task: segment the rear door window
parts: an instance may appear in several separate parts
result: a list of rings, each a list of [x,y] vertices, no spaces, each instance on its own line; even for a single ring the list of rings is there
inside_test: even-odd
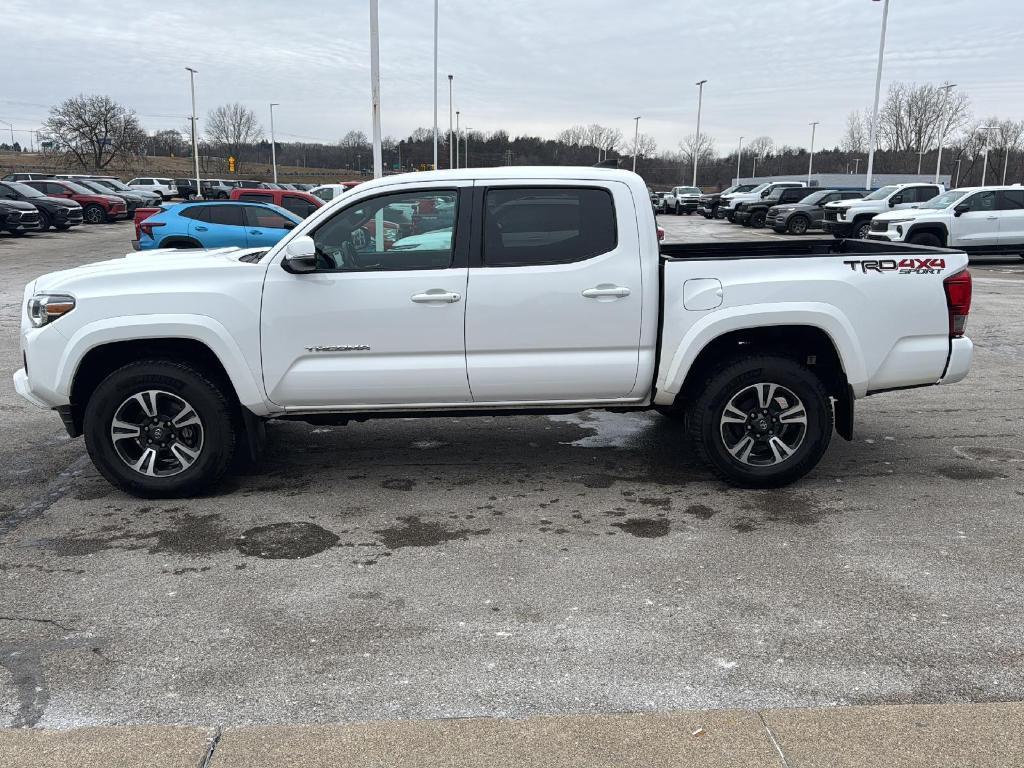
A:
[[[1005,190],[998,193],[998,209],[1003,210],[1020,211],[1024,210],[1024,189],[1019,190]]]
[[[229,205],[213,205],[209,207],[209,219],[210,223],[230,226],[243,226],[241,206]]]
[[[610,192],[605,189],[583,188],[542,188],[491,188],[486,193],[484,219],[483,265],[491,267],[508,267],[570,263],[585,260],[613,250],[617,243],[617,235],[614,204]]]
[[[302,198],[295,195],[284,195],[282,201],[282,207],[294,213],[302,218],[309,216],[317,208],[314,204]]]

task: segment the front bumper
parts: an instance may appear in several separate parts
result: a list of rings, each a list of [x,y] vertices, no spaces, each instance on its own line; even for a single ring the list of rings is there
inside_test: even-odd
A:
[[[869,240],[891,243],[894,242],[901,242],[903,241],[891,235],[888,231],[884,232],[869,232],[867,238]]]
[[[742,224],[750,220],[751,216],[751,212],[744,210],[737,211],[733,214],[733,218],[732,220],[736,223]]]
[[[52,217],[52,224],[56,226],[75,226],[83,224],[83,211],[81,207],[76,209],[71,209],[69,213],[65,213],[59,209],[55,211]]]
[[[854,231],[854,226],[853,222],[841,221],[833,221],[825,220],[822,225],[824,232],[843,238],[851,237]]]
[[[35,406],[42,409],[49,409],[52,407],[36,395],[31,388],[26,370],[22,368],[14,372],[13,379],[16,393]]]

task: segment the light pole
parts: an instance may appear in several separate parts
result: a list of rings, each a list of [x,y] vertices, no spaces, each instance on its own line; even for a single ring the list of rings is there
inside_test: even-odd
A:
[[[854,158],[855,166],[854,175],[857,175],[859,171],[859,158]]]
[[[1008,167],[1008,162],[1010,151],[1010,147],[1006,146],[1004,149],[1004,167],[1003,171],[1001,184],[1005,186]]]
[[[454,168],[454,147],[452,142],[453,136],[453,74],[448,74],[449,86],[449,134],[448,138],[450,158],[449,161],[449,168]]]
[[[945,92],[942,117],[942,121],[940,125],[940,129],[936,167],[934,183],[938,184],[939,180],[943,143],[948,120],[947,112],[948,108],[949,93],[952,88],[956,87],[956,84],[947,83],[942,87]]]
[[[866,175],[865,189],[870,189],[872,180],[874,156],[877,142],[878,115],[881,81],[884,53],[887,19],[889,7],[889,0],[883,0],[884,4],[883,11],[876,77],[872,122],[870,127],[869,150]]]
[[[741,169],[742,143],[744,138],[742,135],[739,140],[737,155],[737,161],[736,182],[738,185],[740,176]]]
[[[959,176],[962,158],[958,157],[956,161],[956,168],[955,175],[954,188],[959,187]]]
[[[920,175],[921,173],[921,168],[922,164],[923,154],[925,154],[926,150],[920,150],[920,148],[917,152],[919,158],[917,170],[917,174]]]
[[[693,175],[692,186],[697,187],[697,172],[698,158],[700,147],[700,125],[702,105],[702,97],[703,85],[708,81],[705,79],[696,83],[699,89],[697,122],[696,127],[696,136],[694,149],[693,168]]]
[[[191,123],[192,129],[192,139],[195,177],[196,185],[196,199],[202,199],[199,166],[197,138],[196,97],[195,98],[194,76],[198,71],[190,67],[185,68],[190,74],[190,78],[192,109]]]
[[[635,123],[634,147],[633,158],[632,170],[635,174],[636,170],[636,166],[638,147],[638,127],[640,116],[636,116],[634,119]]]
[[[0,120],[0,123],[2,123],[10,128],[11,136],[11,145],[13,150],[14,138],[14,133],[13,124],[2,120]]]
[[[814,146],[816,127],[821,121],[814,121],[809,124],[812,128],[812,132],[810,148],[808,173],[807,180],[807,186],[811,186],[811,179],[813,168],[813,164]]]
[[[437,64],[438,56],[438,0],[434,0],[434,35],[433,100],[433,170],[437,170],[438,158],[438,109],[437,80],[438,68]]]
[[[455,162],[454,167],[458,169],[460,155],[459,154],[460,128],[459,129],[460,115],[460,111],[456,111],[455,138],[454,136],[455,146]]]
[[[280,105],[277,103],[270,103],[270,118],[271,136],[272,158],[273,181],[276,185],[278,179],[276,161],[276,147],[274,125],[274,107]]]
[[[379,33],[378,0],[370,0],[371,86],[372,118],[373,144],[373,174],[375,179],[383,176],[383,166],[381,133],[380,100],[379,51]],[[382,223],[378,231],[383,232]],[[383,243],[383,238],[379,241]]]
[[[469,165],[469,141],[470,133],[472,129],[467,125],[466,132],[463,137],[464,153],[464,163],[463,167],[468,169]]]
[[[989,136],[990,132],[994,126],[985,126],[978,129],[985,132],[985,139],[983,157],[983,168],[981,180],[981,186],[985,186],[987,173],[987,164],[989,141]]]

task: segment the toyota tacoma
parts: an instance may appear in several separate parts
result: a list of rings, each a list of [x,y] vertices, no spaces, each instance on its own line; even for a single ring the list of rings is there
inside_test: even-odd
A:
[[[81,435],[100,474],[130,494],[161,497],[193,494],[221,479],[234,458],[257,458],[265,441],[265,420],[279,418],[331,423],[390,417],[654,409],[680,420],[700,456],[720,478],[741,486],[768,487],[790,483],[816,467],[835,432],[852,438],[855,399],[888,390],[961,381],[968,373],[974,348],[964,332],[972,294],[966,255],[960,251],[870,241],[820,240],[659,245],[647,190],[639,175],[615,169],[518,167],[451,170],[389,176],[365,183],[321,207],[270,248],[148,251],[44,275],[26,285],[22,311],[21,345],[25,365],[13,375],[16,391],[35,405],[57,411],[72,438]]]

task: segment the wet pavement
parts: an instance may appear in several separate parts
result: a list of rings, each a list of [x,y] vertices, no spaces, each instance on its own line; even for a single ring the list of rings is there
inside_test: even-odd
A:
[[[659,711],[706,708],[1016,701],[1024,698],[1024,600],[1020,572],[1024,516],[1024,319],[1024,260],[1003,257],[974,265],[975,298],[968,329],[977,346],[976,368],[962,385],[895,392],[858,402],[856,440],[835,439],[819,469],[791,488],[760,492],[734,490],[715,481],[689,451],[675,422],[649,413],[388,420],[332,428],[272,422],[264,463],[200,499],[160,502],[136,500],[110,488],[88,463],[81,440],[68,440],[56,415],[34,409],[15,395],[9,375],[20,363],[17,336],[22,286],[35,275],[129,250],[130,224],[116,224],[17,240],[0,236],[7,277],[0,291],[0,506],[0,726],[65,727],[125,723],[224,725]],[[671,239],[756,238],[750,229],[692,217],[660,217]]]

